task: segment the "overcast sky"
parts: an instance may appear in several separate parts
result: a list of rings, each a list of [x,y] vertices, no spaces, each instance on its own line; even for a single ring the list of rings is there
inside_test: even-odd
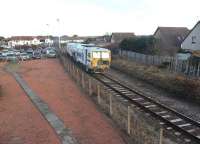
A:
[[[48,34],[57,35],[71,35],[75,34],[84,36],[89,35],[102,35],[108,32],[133,32],[138,35],[151,34],[156,30],[157,26],[177,26],[175,27],[183,26],[191,29],[200,19],[200,0],[0,0],[0,35],[6,36],[17,35],[44,35]],[[59,23],[55,20],[58,18],[61,19]],[[49,26],[45,25],[49,23]]]

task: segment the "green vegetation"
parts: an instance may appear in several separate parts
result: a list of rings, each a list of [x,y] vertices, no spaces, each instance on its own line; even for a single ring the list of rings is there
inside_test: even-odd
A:
[[[158,49],[155,48],[156,39],[152,36],[139,36],[141,37],[137,37],[126,39],[124,39],[120,44],[120,48],[123,50],[129,50],[135,52],[146,54],[153,54],[153,55],[158,53]]]

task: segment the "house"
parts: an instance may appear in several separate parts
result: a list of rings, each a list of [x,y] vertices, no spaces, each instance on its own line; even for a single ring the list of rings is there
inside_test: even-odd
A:
[[[154,35],[155,39],[156,37],[156,42],[155,46],[158,50],[159,48],[160,55],[174,56],[178,51],[181,47],[181,44],[182,42],[185,38],[189,32],[188,28],[184,27],[158,27],[155,32]]]
[[[65,36],[61,36],[60,41],[62,44],[72,42],[78,43],[82,43],[89,37],[85,37],[73,36],[72,37],[64,35]]]
[[[188,51],[192,51],[190,52],[200,50],[200,21],[199,21],[188,34],[183,41],[181,45],[181,47],[182,49]]]
[[[133,33],[112,33],[111,38],[111,43],[118,43],[118,44],[122,41],[127,38],[131,38],[135,36],[135,34]]]
[[[46,43],[46,44],[49,43],[47,44],[51,43],[52,45],[53,41],[51,39],[46,36],[14,36],[8,39],[8,45],[12,47],[25,45],[29,46],[34,45],[40,45]]]

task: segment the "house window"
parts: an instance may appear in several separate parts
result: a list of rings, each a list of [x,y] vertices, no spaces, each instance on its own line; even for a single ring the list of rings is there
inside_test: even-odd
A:
[[[91,56],[90,52],[89,54],[88,52],[88,58],[92,57]]]
[[[196,42],[196,36],[192,36],[192,44],[195,44]]]

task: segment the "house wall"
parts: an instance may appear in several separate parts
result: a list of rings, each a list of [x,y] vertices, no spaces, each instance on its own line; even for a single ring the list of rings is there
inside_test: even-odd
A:
[[[156,48],[160,49],[159,50],[159,54],[162,55],[170,55],[168,51],[167,53],[167,49],[169,49],[169,47],[167,43],[166,43],[164,39],[165,39],[162,34],[160,30],[159,30],[155,33],[154,37],[157,39],[156,44]]]
[[[115,43],[115,40],[113,36],[111,38],[111,43]]]
[[[173,56],[177,53],[178,49],[178,47],[171,45],[159,29],[154,35],[154,36],[157,40],[155,46],[155,47],[159,49],[159,55],[166,56]]]
[[[184,41],[181,46],[182,49],[194,51],[192,50],[200,50],[200,23],[198,24],[197,25],[192,31],[189,35]],[[192,43],[192,37],[196,36],[194,37],[196,37],[195,42],[196,43]]]

